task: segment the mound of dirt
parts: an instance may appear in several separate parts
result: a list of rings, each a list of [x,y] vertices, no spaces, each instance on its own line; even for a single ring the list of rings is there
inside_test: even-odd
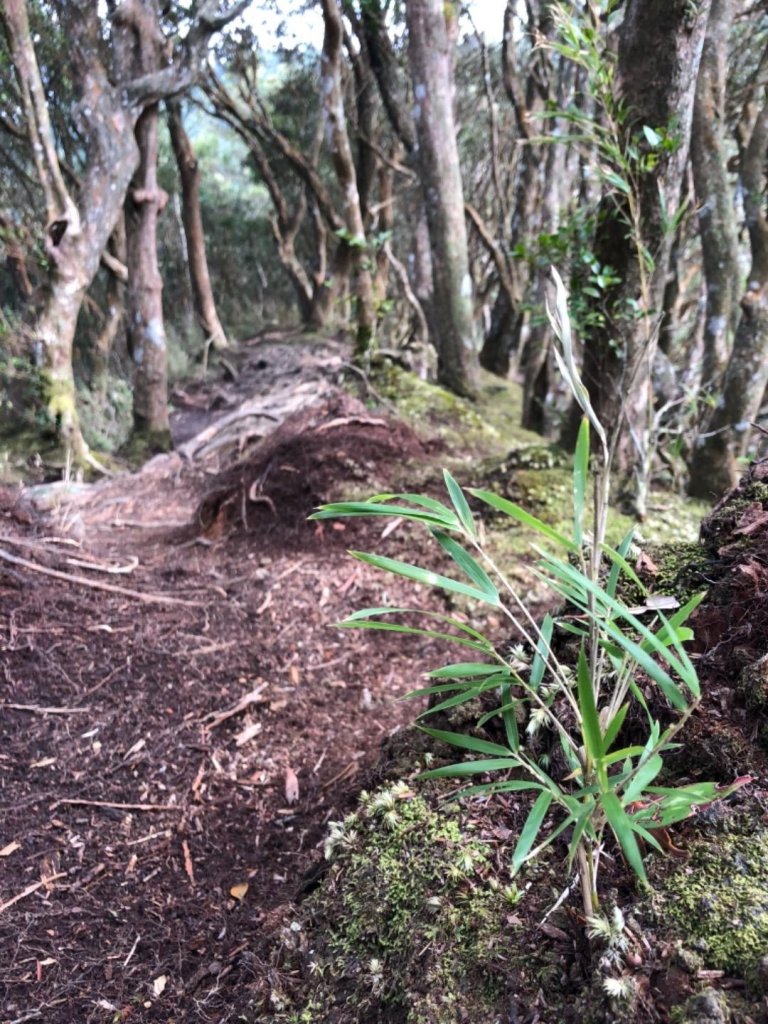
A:
[[[403,477],[403,470],[437,454],[439,443],[427,445],[404,423],[388,416],[372,415],[361,402],[336,389],[330,395],[291,415],[244,459],[220,474],[197,510],[197,520],[208,538],[236,531],[293,540],[308,536],[306,518],[317,505],[337,499],[354,497],[355,490],[367,498],[375,489],[392,489]]]

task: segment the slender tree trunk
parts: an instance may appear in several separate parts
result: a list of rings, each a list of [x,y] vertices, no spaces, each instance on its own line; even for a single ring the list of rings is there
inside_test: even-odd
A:
[[[114,258],[113,266],[109,268],[106,292],[106,312],[105,321],[94,344],[91,384],[92,389],[103,396],[106,394],[109,368],[109,360],[119,333],[125,322],[125,293],[127,280],[125,218],[120,218],[108,244],[109,255]]]
[[[376,315],[371,269],[355,164],[349,139],[342,92],[341,67],[343,28],[337,0],[322,0],[325,31],[321,61],[323,98],[330,148],[337,179],[344,198],[345,243],[353,250],[354,282],[357,327],[355,345],[355,359],[366,360],[375,343]]]
[[[455,3],[441,0],[408,0],[406,8],[420,175],[424,195],[431,248],[434,294],[432,318],[438,352],[438,381],[458,395],[474,396],[477,386],[477,333],[472,300],[472,282],[470,278],[462,183],[453,113],[453,20],[459,15]]]
[[[720,381],[729,352],[731,340],[738,321],[738,297],[739,279],[738,246],[732,194],[727,171],[724,141],[726,62],[729,32],[733,13],[733,0],[713,0],[697,83],[692,127],[691,158],[702,246],[702,256],[706,290],[706,314],[704,331],[701,385],[710,390]]]
[[[200,197],[200,171],[195,151],[183,125],[181,106],[178,100],[172,100],[166,104],[170,137],[181,181],[182,207],[182,220],[186,239],[189,275],[195,313],[206,338],[206,346],[210,344],[215,350],[228,348],[228,341],[218,315],[212,289],[206,252]]]
[[[692,495],[711,498],[735,485],[738,477],[738,456],[745,454],[749,440],[751,423],[757,415],[768,381],[768,221],[764,207],[766,180],[765,155],[768,148],[768,88],[762,84],[759,110],[752,125],[742,124],[742,136],[749,139],[742,149],[740,160],[741,179],[744,187],[744,204],[751,245],[752,261],[746,292],[741,301],[741,316],[725,374],[721,396],[691,456],[689,491]],[[747,116],[753,104],[747,103],[744,108]]]
[[[131,186],[126,205],[127,255],[129,282],[127,298],[128,326],[128,345],[134,365],[134,436],[153,450],[167,450],[171,445],[168,405],[167,348],[162,305],[162,283],[157,256],[157,219],[169,197],[157,184],[157,152],[159,113],[158,104],[153,104],[144,110],[136,124],[136,138],[140,155],[140,164]]]

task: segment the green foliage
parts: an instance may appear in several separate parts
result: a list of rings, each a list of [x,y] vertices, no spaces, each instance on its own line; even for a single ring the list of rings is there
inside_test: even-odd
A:
[[[693,635],[685,623],[704,595],[698,593],[668,618],[647,601],[642,614],[624,604],[617,594],[622,575],[644,594],[648,593],[626,560],[632,533],[615,548],[605,543],[610,469],[609,439],[595,414],[575,365],[565,290],[556,272],[557,301],[549,317],[560,343],[555,355],[562,374],[584,414],[573,465],[573,520],[571,536],[561,534],[515,504],[487,491],[470,489],[471,497],[528,527],[534,536],[539,576],[564,603],[562,612],[538,625],[507,573],[489,556],[465,494],[448,471],[444,475],[449,503],[413,493],[379,495],[366,502],[345,502],[323,506],[313,518],[396,515],[425,528],[459,571],[451,577],[420,565],[373,554],[352,551],[353,556],[378,568],[486,606],[503,615],[533,653],[529,659],[501,654],[487,638],[456,616],[430,613],[440,627],[410,625],[415,609],[385,607],[360,610],[339,625],[345,628],[372,628],[447,639],[480,655],[482,659],[448,665],[429,674],[431,684],[413,695],[428,696],[435,702],[420,718],[491,693],[498,694],[500,706],[482,719],[501,718],[504,742],[424,727],[429,734],[477,757],[424,772],[424,778],[469,777],[501,773],[501,780],[470,785],[461,795],[491,795],[503,792],[530,792],[535,798],[511,858],[515,872],[568,832],[568,864],[577,863],[586,915],[598,909],[597,876],[606,832],[611,832],[639,880],[647,881],[640,844],[660,849],[653,831],[683,819],[697,806],[725,795],[712,782],[673,788],[654,784],[664,768],[664,756],[701,697],[696,670],[683,646]],[[565,779],[550,774],[528,741],[544,727],[556,737],[570,772]],[[621,729],[632,703],[645,715],[646,731],[643,743],[623,745]],[[576,669],[559,659],[553,641],[555,627],[578,637]],[[653,704],[666,703],[678,716],[664,728],[643,692],[649,683],[659,690]],[[596,434],[600,456],[590,465],[590,433]],[[591,539],[586,530],[588,492],[595,495],[591,511]],[[521,722],[527,722],[525,737],[520,735]]]

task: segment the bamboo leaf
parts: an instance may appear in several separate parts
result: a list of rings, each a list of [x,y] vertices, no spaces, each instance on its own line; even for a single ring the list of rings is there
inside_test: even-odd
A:
[[[422,726],[421,730],[431,737],[454,746],[474,752],[509,757],[509,749],[498,744],[461,733],[433,729]]]
[[[587,485],[589,477],[589,458],[590,452],[589,419],[584,415],[581,422],[574,455],[573,476],[573,506],[574,528],[574,541],[580,549],[583,542],[583,531],[586,500]]]
[[[313,520],[352,517],[374,517],[379,516],[396,517],[446,529],[457,529],[459,525],[458,521],[451,513],[450,518],[428,511],[423,512],[406,506],[373,503],[369,502],[346,502],[320,506],[308,519]]]
[[[552,802],[553,797],[551,792],[544,790],[539,795],[529,813],[521,833],[512,858],[511,871],[513,875],[518,872],[525,860],[536,838]]]
[[[583,645],[579,651],[577,671],[577,687],[579,708],[581,715],[582,734],[585,748],[593,763],[602,759],[605,753],[601,729],[596,705],[593,685]]]
[[[498,604],[498,594],[496,602],[492,601],[486,592],[430,570],[415,566],[400,560],[374,554],[356,551],[349,551],[351,556],[365,563],[388,572],[411,579],[427,587],[441,589],[460,594],[488,604]]]
[[[485,594],[487,602],[497,606],[501,603],[498,591],[490,577],[474,558],[454,539],[441,531],[433,530],[432,534],[439,544],[473,583]]]
[[[477,534],[476,526],[473,518],[472,513],[461,488],[457,482],[447,469],[444,469],[443,474],[445,484],[459,520],[464,527],[470,537],[476,538]]]
[[[544,618],[541,625],[534,655],[531,665],[529,680],[529,685],[532,690],[537,691],[542,683],[546,671],[554,625],[554,618],[548,613]]]
[[[475,497],[494,508],[505,513],[512,518],[569,551],[577,553],[579,549],[575,543],[517,505],[491,492],[472,488],[469,492]]]
[[[619,733],[629,709],[629,704],[628,702],[621,706],[607,726],[603,738],[604,752],[608,752]]]
[[[453,777],[514,769],[519,768],[519,761],[511,757],[505,759],[487,759],[461,762],[421,773],[418,777],[423,779]]]
[[[428,678],[441,679],[457,679],[498,674],[502,667],[497,664],[489,663],[481,663],[463,662],[443,666],[428,673]]]
[[[640,765],[629,783],[624,790],[621,800],[623,806],[640,799],[649,785],[653,781],[663,768],[663,760],[661,756],[655,755]]]
[[[609,825],[619,843],[628,863],[638,877],[643,883],[647,885],[647,877],[637,840],[630,821],[616,793],[611,791],[601,794],[599,799]]]

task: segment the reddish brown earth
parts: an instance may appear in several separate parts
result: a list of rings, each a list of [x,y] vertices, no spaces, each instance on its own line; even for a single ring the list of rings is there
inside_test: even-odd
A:
[[[235,360],[236,377],[177,391],[175,429],[180,454],[156,457],[140,471],[84,488],[0,492],[0,1023],[234,1022],[270,983],[269,936],[317,863],[328,822],[346,814],[377,758],[381,743],[414,715],[414,705],[398,702],[445,653],[419,639],[340,630],[332,625],[355,609],[385,604],[440,607],[438,598],[351,560],[348,547],[418,557],[420,541],[389,521],[307,522],[307,515],[321,501],[435,480],[443,453],[382,411],[372,411],[337,388],[345,356],[339,344],[295,345],[277,338],[247,346]],[[759,805],[768,767],[755,733],[762,719],[733,688],[734,673],[767,651],[768,504],[746,497],[726,530],[752,543],[748,553],[720,535],[711,541],[715,591],[699,619],[705,700],[687,735],[680,775],[728,782],[747,772],[755,778],[749,797]],[[686,994],[678,978],[665,995],[670,970],[664,944],[647,953],[647,1020],[668,1020],[665,1008]],[[531,920],[533,939],[561,946],[564,964],[585,961],[582,924],[563,913],[547,932]],[[696,821],[678,827],[674,841],[684,847]],[[615,885],[630,884],[617,858]]]
[[[306,870],[315,862],[328,821],[343,815],[382,742],[415,712],[397,699],[418,684],[430,652],[384,634],[343,632],[331,625],[357,607],[413,601],[413,589],[351,560],[346,548],[399,545],[402,532],[381,543],[382,524],[306,522],[313,506],[352,487],[376,489],[402,474],[403,460],[430,461],[428,449],[406,428],[333,389],[317,403],[310,400],[267,440],[246,439],[246,451],[192,462],[175,455],[157,457],[140,472],[66,494],[4,492],[0,504],[0,806],[0,1020],[4,1022],[234,1021],[260,971],[259,942],[269,911],[292,898]],[[285,383],[280,366],[301,377],[280,345],[264,354],[260,346],[244,352],[237,385],[186,389],[176,427],[182,441],[237,401]]]

